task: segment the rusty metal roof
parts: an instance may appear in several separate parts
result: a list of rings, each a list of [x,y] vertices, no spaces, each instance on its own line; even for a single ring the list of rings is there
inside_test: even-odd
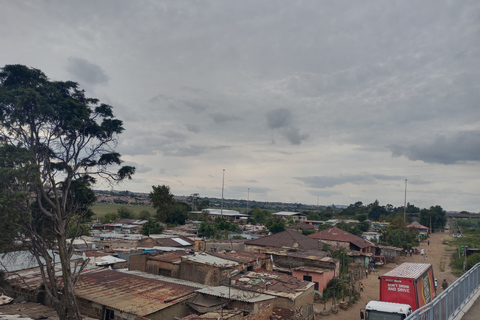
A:
[[[282,232],[281,232],[267,236],[257,239],[246,241],[244,245],[253,245],[271,247],[281,248],[285,247],[292,248],[296,248],[300,250],[319,250],[319,246],[318,241],[308,237],[298,232],[291,230],[287,230]]]
[[[150,253],[148,254],[147,259],[150,260],[160,261],[167,262],[172,262],[170,263],[181,261],[181,257],[190,255],[193,254],[183,250],[178,250],[180,251],[169,251]]]
[[[195,254],[187,256],[182,256],[182,261],[184,260],[194,262],[201,264],[209,265],[217,267],[234,267],[240,264],[237,262],[221,258],[208,254],[205,252],[195,252]]]
[[[113,270],[103,270],[82,275],[76,286],[76,295],[81,298],[124,312],[139,316],[145,316],[187,299],[191,297],[195,290],[198,289],[189,286],[170,283],[163,281],[115,271]]]
[[[275,296],[255,292],[242,290],[235,288],[230,288],[226,286],[217,286],[215,287],[209,287],[202,289],[197,290],[196,292],[217,297],[226,298],[239,301],[253,303],[261,301],[275,299]]]
[[[265,254],[255,253],[238,250],[233,250],[235,251],[231,251],[209,252],[209,254],[217,257],[241,263],[249,263],[254,262],[258,259],[266,259],[267,257]]]
[[[360,248],[365,248],[373,246],[373,243],[369,241],[348,232],[343,230],[336,227],[331,227],[327,229],[316,233],[314,233],[307,236],[313,239],[324,240],[343,242],[347,242],[351,243]]]
[[[235,277],[233,277],[232,286],[241,289],[249,291],[253,291],[270,295],[288,298],[289,299],[294,300],[305,291],[312,286],[314,286],[314,283],[294,278],[292,276],[278,272],[272,271],[252,271]]]

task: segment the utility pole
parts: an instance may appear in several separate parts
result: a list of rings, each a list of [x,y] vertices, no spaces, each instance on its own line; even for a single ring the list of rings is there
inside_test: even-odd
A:
[[[221,208],[221,217],[223,220],[223,210],[224,194],[224,183],[225,169],[223,169],[222,186],[222,191]]]
[[[405,190],[404,205],[404,221],[406,224],[406,202],[407,186],[407,179],[405,179]]]
[[[250,188],[248,188],[247,191],[247,210],[246,214],[248,215],[249,211],[249,194]]]

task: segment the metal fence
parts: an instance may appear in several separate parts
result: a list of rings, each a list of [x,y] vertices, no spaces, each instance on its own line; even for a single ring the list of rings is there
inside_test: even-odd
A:
[[[458,279],[432,301],[428,304],[418,309],[404,320],[444,320],[453,319],[480,289],[480,263],[478,263]]]

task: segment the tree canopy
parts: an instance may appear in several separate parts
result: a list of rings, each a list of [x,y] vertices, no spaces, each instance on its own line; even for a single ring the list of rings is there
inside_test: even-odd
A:
[[[113,183],[131,177],[136,168],[129,166],[122,166],[121,155],[114,151],[117,136],[124,131],[122,121],[115,118],[111,106],[101,103],[98,99],[88,98],[74,81],[50,81],[42,71],[21,65],[6,65],[0,71],[0,160],[3,164],[0,168],[0,207],[8,210],[0,210],[1,221],[9,221],[9,233],[2,233],[0,244],[5,245],[9,244],[5,237],[22,242],[35,256],[39,265],[44,271],[42,275],[46,292],[61,319],[80,319],[73,287],[85,263],[72,267],[70,261],[73,251],[72,240],[67,238],[69,232],[73,238],[85,232],[82,224],[91,214],[89,207],[94,199],[90,188],[97,178],[104,178]],[[59,279],[55,274],[56,262],[61,262],[62,274]],[[58,256],[52,256],[51,252],[54,247],[58,250]],[[118,167],[114,172],[111,167]]]

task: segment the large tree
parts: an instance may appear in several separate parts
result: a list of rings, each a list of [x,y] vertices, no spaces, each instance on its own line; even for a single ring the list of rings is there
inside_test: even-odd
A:
[[[423,209],[420,211],[419,222],[423,225],[431,228],[431,232],[435,232],[435,230],[444,229],[447,221],[446,212],[441,206],[437,205],[435,206],[431,206],[430,209]]]
[[[167,221],[169,214],[175,204],[175,200],[173,195],[170,191],[170,186],[165,185],[157,186],[152,186],[152,190],[149,195],[149,198],[153,206],[156,210],[156,218],[158,221],[165,222]]]
[[[117,135],[123,132],[122,122],[114,117],[111,106],[100,103],[97,99],[87,98],[76,82],[50,81],[42,71],[21,65],[7,65],[0,69],[0,177],[0,220],[3,224],[8,221],[8,230],[0,235],[2,245],[12,245],[7,239],[21,242],[23,248],[28,248],[36,258],[41,270],[45,291],[61,319],[81,319],[75,295],[74,288],[85,263],[71,265],[73,250],[72,241],[75,236],[82,233],[82,224],[91,213],[88,207],[93,200],[90,187],[97,178],[105,178],[112,182],[132,177],[135,167],[121,166],[120,154],[114,151]],[[61,267],[61,277],[55,275],[55,266],[58,262]],[[112,166],[118,166],[118,171],[112,171]],[[69,232],[73,239],[67,237]]]

